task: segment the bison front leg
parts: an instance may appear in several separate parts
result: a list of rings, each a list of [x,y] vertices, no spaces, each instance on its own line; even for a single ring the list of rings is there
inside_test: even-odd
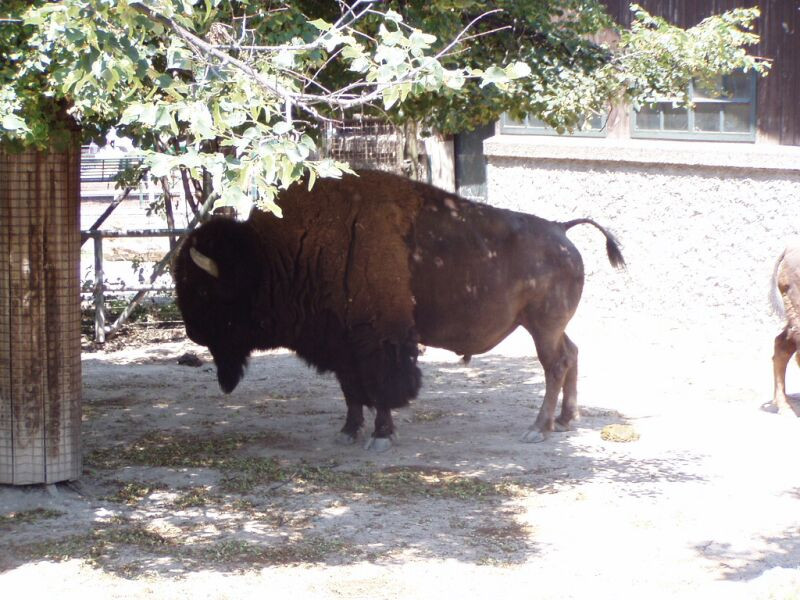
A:
[[[384,451],[391,447],[393,439],[397,439],[390,409],[404,407],[416,396],[421,384],[421,373],[417,365],[418,348],[416,334],[412,331],[405,342],[396,342],[384,340],[375,345],[368,355],[361,354],[359,362],[359,371],[361,383],[370,401],[369,405],[376,408],[375,428],[371,438],[367,441],[365,448],[372,451]],[[361,348],[370,348],[366,344]]]
[[[390,408],[381,407],[376,409],[375,428],[373,435],[366,442],[364,448],[376,452],[382,452],[388,450],[391,446],[393,440],[396,440],[396,434]]]
[[[347,406],[347,413],[345,423],[336,438],[337,443],[345,445],[351,445],[356,442],[364,424],[364,419],[363,408],[369,401],[361,383],[354,376],[341,374],[337,374],[345,399]]]
[[[780,414],[794,415],[787,398],[785,390],[785,378],[787,366],[792,355],[797,351],[797,347],[789,334],[788,325],[775,339],[773,361],[774,390],[773,405]]]

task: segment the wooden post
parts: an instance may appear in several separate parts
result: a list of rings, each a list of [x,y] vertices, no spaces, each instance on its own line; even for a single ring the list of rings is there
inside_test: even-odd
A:
[[[95,282],[94,296],[95,304],[95,341],[99,343],[104,343],[106,334],[105,327],[104,285],[103,250],[102,235],[95,235],[94,240],[94,260]]]
[[[28,149],[18,153],[0,145],[0,483],[20,484],[49,483],[79,478],[81,471],[81,374],[80,351],[79,255],[80,145],[74,135],[72,141],[63,148],[40,151]]]

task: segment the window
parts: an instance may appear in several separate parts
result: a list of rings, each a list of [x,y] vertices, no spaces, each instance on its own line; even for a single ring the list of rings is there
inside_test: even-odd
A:
[[[551,135],[549,136],[560,135],[575,137],[606,137],[606,126],[607,114],[593,115],[586,119],[582,120],[580,128],[571,133],[560,134],[554,129],[535,117],[528,115],[521,121],[513,119],[506,112],[501,116],[500,127],[501,134]]]
[[[755,74],[736,73],[718,78],[714,90],[704,89],[694,83],[690,84],[689,95],[694,104],[694,109],[675,107],[671,101],[664,101],[633,111],[632,120],[631,137],[638,138],[684,139],[712,141],[755,141],[755,120],[756,78]]]

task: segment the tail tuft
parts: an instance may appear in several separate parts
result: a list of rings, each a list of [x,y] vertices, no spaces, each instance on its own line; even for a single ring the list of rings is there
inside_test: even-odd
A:
[[[617,240],[609,234],[606,240],[606,248],[608,257],[611,264],[614,268],[621,269],[626,269],[626,264],[624,258],[620,250]]]
[[[614,235],[594,221],[590,219],[583,218],[577,219],[567,222],[561,224],[565,231],[576,225],[583,224],[589,224],[595,227],[604,234],[606,241],[606,249],[609,260],[612,266],[618,269],[623,269],[627,266],[619,247],[619,243]]]

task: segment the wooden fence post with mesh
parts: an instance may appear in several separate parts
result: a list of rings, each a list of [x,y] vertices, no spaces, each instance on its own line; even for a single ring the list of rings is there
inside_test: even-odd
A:
[[[79,282],[80,252],[79,206],[80,202],[80,147],[76,136],[64,149],[54,147],[47,151],[26,150],[16,153],[0,145],[0,483],[19,484],[50,483],[79,478],[81,471],[81,390]]]

